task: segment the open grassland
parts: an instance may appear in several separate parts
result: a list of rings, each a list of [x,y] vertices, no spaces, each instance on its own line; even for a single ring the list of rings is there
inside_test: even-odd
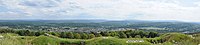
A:
[[[0,34],[0,36],[4,36],[2,37],[0,37],[0,45],[171,45],[175,44],[186,45],[197,45],[199,44],[198,39],[200,39],[199,35],[194,38],[191,37],[187,35],[178,33],[171,33],[165,34],[159,37],[153,38],[125,38],[109,37],[98,37],[90,39],[72,39],[60,38],[53,36],[45,36],[43,35],[35,37],[37,36],[19,36],[15,34],[7,33],[3,34]],[[159,43],[155,41],[162,41],[164,40],[167,42]]]

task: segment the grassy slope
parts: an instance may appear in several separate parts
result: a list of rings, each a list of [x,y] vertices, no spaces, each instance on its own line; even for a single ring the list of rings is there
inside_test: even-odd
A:
[[[163,38],[168,39],[168,42],[166,42],[162,44],[156,44],[159,45],[172,45],[171,41],[173,40],[177,41],[182,40],[186,39],[184,38],[190,39],[190,38],[183,34],[175,33],[169,33],[171,34],[166,34],[160,37],[154,38],[128,38],[122,39],[111,37],[106,38],[100,37],[95,38],[86,40],[82,39],[65,39],[56,37],[48,36],[41,36],[37,37],[33,36],[19,36],[15,34],[0,34],[1,35],[5,36],[4,37],[3,40],[0,40],[0,45],[31,45],[29,44],[38,45],[49,45],[47,44],[55,45],[59,45],[60,43],[69,44],[80,44],[81,41],[85,41],[85,44],[88,45],[153,45],[149,42],[147,41],[150,40],[154,40]],[[146,42],[138,43],[126,43],[127,40],[143,40]]]
[[[28,42],[29,44],[31,40],[37,37],[33,36],[19,36],[15,34],[0,34],[0,36],[3,36],[3,38],[1,38],[0,43],[0,45],[28,45]]]

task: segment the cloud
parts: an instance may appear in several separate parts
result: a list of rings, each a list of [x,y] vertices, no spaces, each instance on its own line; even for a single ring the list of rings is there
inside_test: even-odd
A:
[[[196,21],[200,22],[200,18],[199,14],[200,5],[199,0],[8,0],[0,0],[0,19],[42,19],[107,19],[126,20],[138,19],[141,20],[171,20],[190,21]]]

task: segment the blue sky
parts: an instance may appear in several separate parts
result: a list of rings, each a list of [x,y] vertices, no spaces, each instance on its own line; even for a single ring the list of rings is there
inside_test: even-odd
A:
[[[35,19],[54,20],[73,19],[99,19],[118,20],[172,20],[185,21],[200,22],[200,1],[198,0],[0,0],[0,20],[8,20],[27,19]]]

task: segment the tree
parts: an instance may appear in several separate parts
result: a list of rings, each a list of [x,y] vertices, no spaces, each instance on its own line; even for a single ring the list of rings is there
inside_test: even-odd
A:
[[[94,38],[96,36],[93,34],[89,34],[89,39]]]
[[[40,36],[42,34],[39,32],[35,32],[35,36]]]
[[[75,39],[81,39],[81,37],[79,33],[75,33],[74,36]]]
[[[24,36],[26,36],[30,35],[30,31],[28,30],[27,29],[24,33]]]
[[[127,35],[123,32],[119,32],[119,37],[122,38],[127,38]]]
[[[97,37],[102,37],[102,35],[98,33],[96,36]]]
[[[59,34],[55,32],[50,32],[50,34],[55,36],[59,36]]]
[[[101,32],[100,34],[103,36],[110,36],[110,33],[108,32]]]
[[[132,36],[129,36],[129,38],[132,38]]]
[[[29,30],[19,30],[17,33],[22,36],[28,36],[30,32]]]
[[[154,32],[150,32],[148,36],[148,38],[153,38],[159,36],[158,33]]]
[[[0,31],[0,33],[13,33],[16,32],[12,29],[7,29],[1,28]]]
[[[81,35],[82,39],[88,39],[88,35],[84,33]]]
[[[63,38],[67,38],[66,32],[61,32],[60,37]]]
[[[140,35],[136,35],[135,38],[141,38],[141,36]]]
[[[143,31],[139,31],[140,38],[141,38],[145,36],[145,32]],[[136,34],[136,36],[137,36],[137,35]]]
[[[118,36],[118,33],[114,32],[112,32],[111,31],[110,36],[114,36],[112,37],[117,36]]]
[[[126,34],[128,38],[132,38],[131,34],[132,32],[132,30],[127,30],[129,31],[125,31],[125,35]]]
[[[130,36],[134,37],[139,34],[139,31],[132,31],[130,35]]]
[[[73,33],[72,32],[68,32],[70,33],[67,33],[67,38],[73,39],[74,37]]]
[[[35,31],[34,33],[33,31],[29,33],[28,36],[35,36]]]

